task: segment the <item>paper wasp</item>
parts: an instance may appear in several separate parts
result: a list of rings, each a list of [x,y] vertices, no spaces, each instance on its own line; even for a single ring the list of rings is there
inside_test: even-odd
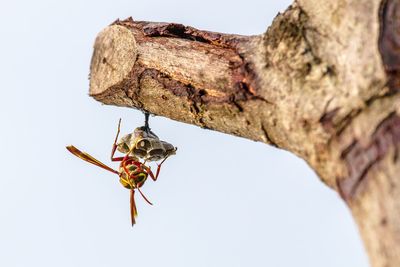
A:
[[[83,152],[72,145],[65,147],[74,155],[88,162],[118,175],[120,183],[126,188],[130,190],[130,209],[132,226],[136,223],[135,218],[137,215],[137,210],[134,197],[136,188],[147,203],[152,204],[145,196],[140,189],[143,185],[149,176],[155,181],[156,181],[160,172],[161,166],[168,157],[176,153],[176,148],[164,141],[159,140],[157,136],[151,132],[147,125],[148,116],[146,116],[146,126],[140,127],[136,129],[134,134],[129,134],[125,136],[117,143],[120,130],[121,119],[119,121],[117,133],[111,152],[111,161],[120,163],[118,171],[106,165],[85,152]],[[158,160],[162,160],[158,165],[155,176],[148,165],[146,165],[146,161],[155,161]],[[115,157],[115,153],[117,149],[126,155],[122,157]],[[144,158],[142,163],[139,158]]]

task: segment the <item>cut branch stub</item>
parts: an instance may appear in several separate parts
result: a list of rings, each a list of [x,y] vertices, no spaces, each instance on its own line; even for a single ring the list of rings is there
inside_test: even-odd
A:
[[[90,90],[90,95],[95,95],[100,94],[111,87],[121,83],[127,78],[135,63],[137,55],[137,48],[135,38],[131,32],[124,27],[118,26],[108,27],[99,34],[95,42],[95,48],[92,58],[91,67]]]
[[[178,24],[135,22],[130,19],[123,21],[118,21],[104,30],[97,39],[91,67],[91,80],[90,95],[104,103],[144,109],[152,113],[161,115],[207,128],[218,128],[218,130],[247,137],[253,139],[265,141],[263,133],[248,133],[247,129],[243,129],[240,116],[236,116],[238,110],[243,109],[240,105],[241,101],[254,100],[260,100],[264,103],[268,103],[257,94],[258,85],[250,64],[242,54],[252,41],[258,38],[223,34],[201,31]],[[103,84],[99,81],[107,79],[107,83]],[[104,42],[103,38],[109,38],[108,42]],[[208,106],[207,110],[203,109],[204,104]],[[113,57],[121,61],[112,61]],[[115,55],[108,60],[111,54]],[[219,106],[213,111],[215,105]],[[114,33],[118,32],[117,38]]]

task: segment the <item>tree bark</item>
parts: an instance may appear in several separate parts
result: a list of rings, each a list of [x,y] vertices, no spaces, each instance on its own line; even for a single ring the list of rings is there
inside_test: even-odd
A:
[[[100,33],[96,40],[91,64],[90,95],[102,103],[136,108],[180,121],[266,143],[292,152],[306,160],[324,182],[339,193],[349,206],[357,222],[373,267],[400,266],[400,163],[398,152],[400,141],[400,95],[400,0],[298,0],[283,13],[278,15],[264,34],[253,36],[242,36],[203,31],[179,24],[143,22],[130,19],[115,22]]]

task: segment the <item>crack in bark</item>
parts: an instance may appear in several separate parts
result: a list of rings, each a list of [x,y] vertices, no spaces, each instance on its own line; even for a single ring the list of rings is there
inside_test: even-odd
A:
[[[400,71],[400,33],[398,30],[400,27],[400,20],[398,19],[400,16],[400,0],[384,0],[381,5],[379,17],[380,17],[380,29],[379,44],[379,48],[385,67],[387,71]]]
[[[233,98],[232,102],[237,108],[239,112],[243,112],[244,109],[243,108],[241,104],[239,104],[239,102],[234,99]]]
[[[335,115],[339,112],[340,108],[335,108],[330,111],[325,111],[319,120],[325,130],[330,131],[337,131],[331,138],[337,137],[341,136],[344,130],[351,126],[353,120],[357,118],[363,111],[377,101],[390,97],[392,97],[398,93],[400,93],[390,90],[385,90],[386,86],[382,88],[382,94],[372,96],[364,102],[366,107],[354,109],[348,113],[342,118],[338,121],[334,122]]]
[[[322,125],[324,129],[330,132],[331,132],[335,129],[333,121],[334,118],[340,109],[341,108],[337,107],[329,111],[325,111],[321,117],[320,117],[319,121]]]
[[[382,2],[379,15],[380,23],[379,49],[386,72],[388,76],[388,85],[391,91],[395,92],[400,91],[400,31],[398,30],[400,27],[400,0],[384,0]]]
[[[273,141],[269,135],[267,130],[265,126],[264,127],[264,123],[261,123],[261,129],[267,142],[271,145],[277,148],[278,148],[278,145]]]
[[[183,39],[200,42],[208,44],[216,45],[225,48],[230,48],[236,51],[238,43],[246,39],[246,37],[238,35],[228,34],[223,34],[215,32],[200,30],[190,26],[186,26],[182,24],[174,23],[158,23],[138,22],[143,24],[142,30],[145,36],[152,37],[170,37]]]
[[[397,147],[400,143],[400,117],[394,112],[392,112],[377,126],[375,131],[372,135],[369,143],[365,145],[356,140],[347,148],[342,153],[341,157],[345,162],[349,171],[349,176],[345,179],[338,180],[338,186],[341,196],[347,201],[353,199],[361,185],[366,179],[371,168],[377,165],[384,157],[392,147]]]

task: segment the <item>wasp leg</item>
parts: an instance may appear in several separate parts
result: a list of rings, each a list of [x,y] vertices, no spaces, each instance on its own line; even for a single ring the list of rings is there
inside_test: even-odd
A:
[[[117,147],[118,135],[119,137],[120,129],[121,119],[119,119],[118,128],[117,127],[117,132],[114,143],[113,144],[112,150],[111,153],[111,161],[121,161],[125,158],[123,157],[116,157],[115,159],[114,155],[116,151]]]
[[[142,167],[146,172],[152,179],[154,181],[156,181],[157,180],[157,176],[154,175],[150,168],[151,167],[149,167],[145,165],[142,166]]]
[[[157,179],[160,172],[161,166],[166,160],[169,156],[166,157],[162,160],[160,164],[157,164],[157,169],[156,173],[155,180]]]
[[[143,166],[143,167],[151,178],[152,178],[153,181],[156,181],[158,177],[160,172],[161,166],[169,156],[166,157],[162,160],[160,164],[157,164],[157,170],[155,176],[154,174],[149,167],[148,167],[144,165]]]
[[[132,175],[133,177],[134,175],[130,173],[128,169],[126,164],[127,162],[127,160],[123,159],[121,163],[121,165],[127,176],[128,177],[128,181],[130,185],[133,188],[137,186],[135,185],[133,185],[130,181],[132,180],[130,179]]]
[[[143,184],[144,182],[136,184],[135,182],[135,178],[146,175],[145,173],[141,172],[142,173],[137,173],[136,175],[133,173],[129,175],[129,183],[131,187],[137,189],[143,198],[148,204],[153,205],[143,193],[140,188]]]
[[[142,192],[139,187],[137,188],[139,192],[147,203],[151,205],[153,205],[145,196]]]

